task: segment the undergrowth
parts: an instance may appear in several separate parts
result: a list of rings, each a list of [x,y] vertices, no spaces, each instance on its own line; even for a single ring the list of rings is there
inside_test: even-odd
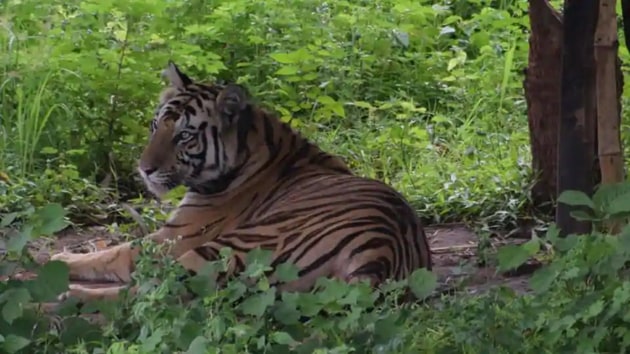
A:
[[[42,313],[35,304],[52,300],[68,287],[68,270],[64,263],[56,261],[40,266],[31,261],[24,246],[36,236],[51,234],[67,226],[66,211],[55,203],[29,212],[5,215],[1,225],[14,224],[5,247],[9,251],[0,260],[0,276],[11,276],[18,265],[37,272],[37,278],[26,280],[15,279],[0,282],[0,350],[7,353],[277,353],[508,353],[623,352],[630,347],[626,309],[630,304],[630,280],[625,266],[630,259],[630,225],[625,225],[618,236],[606,234],[604,226],[608,220],[624,221],[630,216],[630,182],[598,189],[592,199],[580,192],[564,192],[561,202],[586,208],[574,216],[593,222],[593,233],[562,238],[553,224],[544,235],[534,237],[524,244],[505,246],[496,254],[500,272],[516,268],[533,256],[545,256],[549,262],[534,273],[529,282],[530,293],[518,293],[507,287],[498,287],[476,296],[464,293],[436,298],[437,279],[434,273],[422,269],[415,272],[405,281],[389,282],[376,291],[364,283],[349,285],[340,281],[321,278],[313,291],[302,293],[280,292],[268,281],[271,274],[281,281],[295,280],[298,271],[290,264],[283,264],[274,269],[269,267],[271,253],[256,249],[248,255],[245,271],[221,286],[216,283],[216,275],[227,269],[231,250],[223,249],[219,260],[210,263],[198,274],[190,276],[166,253],[168,245],[156,245],[146,240],[132,279],[140,288],[134,297],[123,295],[119,300],[86,303],[78,311],[76,300],[70,299],[56,307],[56,316]],[[101,314],[100,323],[89,322],[84,316],[97,311]],[[403,292],[409,290],[418,301],[401,301]]]

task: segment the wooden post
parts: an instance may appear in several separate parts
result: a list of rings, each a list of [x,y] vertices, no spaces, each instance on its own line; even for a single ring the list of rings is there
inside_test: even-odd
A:
[[[562,54],[563,27],[561,15],[550,5],[548,0],[529,0],[529,11],[530,27],[528,64],[523,85],[526,100],[532,158],[532,169],[536,179],[531,191],[531,197],[535,206],[549,214],[553,214],[553,206],[552,202],[556,196],[557,177],[558,129],[560,118]]]
[[[617,71],[616,65],[618,45],[617,31],[616,0],[599,0],[599,10],[594,42],[596,66],[597,117],[598,149],[598,154],[601,173],[601,184],[613,184],[623,181],[624,176],[622,151],[620,133],[620,118],[617,95]],[[617,223],[608,225],[611,233],[617,233],[620,225]]]
[[[594,96],[595,73],[593,49],[595,27],[597,20],[598,0],[565,0],[563,22],[563,40],[561,98],[561,118],[559,126],[558,143],[558,167],[557,196],[566,190],[575,190],[584,192],[588,195],[592,195],[593,189],[593,162],[595,158],[593,148],[595,141],[596,116],[593,107],[596,103]],[[560,230],[561,235],[590,232],[591,226],[589,222],[579,221],[571,217],[571,206],[559,202],[556,211],[556,222]]]

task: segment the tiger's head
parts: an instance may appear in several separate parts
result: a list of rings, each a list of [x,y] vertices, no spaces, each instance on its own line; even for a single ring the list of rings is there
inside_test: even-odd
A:
[[[194,82],[173,63],[169,62],[168,68],[162,72],[171,84],[160,95],[159,104],[150,127],[150,137],[138,163],[138,170],[148,189],[158,197],[179,185],[185,185],[192,191],[208,194],[218,193],[226,189],[236,176],[245,163],[250,152],[244,145],[251,127],[251,114],[241,114],[245,111],[252,108],[245,88],[235,84],[203,84]]]

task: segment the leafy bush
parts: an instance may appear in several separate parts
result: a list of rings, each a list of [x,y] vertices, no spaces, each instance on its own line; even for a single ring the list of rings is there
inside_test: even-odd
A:
[[[68,287],[68,268],[58,261],[31,267],[38,275],[35,279],[0,281],[0,347],[6,352],[158,353],[183,352],[189,353],[250,352],[344,353],[359,352],[400,353],[414,352],[453,353],[619,352],[629,348],[626,309],[630,304],[630,280],[625,266],[630,260],[630,227],[628,223],[616,237],[599,231],[586,235],[571,235],[562,239],[553,225],[542,238],[535,238],[522,245],[501,248],[497,256],[502,270],[515,268],[546,247],[550,261],[530,278],[531,292],[522,295],[502,286],[478,296],[464,294],[418,303],[400,302],[402,291],[408,287],[420,299],[427,299],[437,287],[435,275],[425,270],[418,270],[405,282],[390,282],[377,291],[364,284],[349,285],[339,281],[320,279],[317,289],[307,293],[279,293],[269,281],[270,271],[283,282],[294,278],[297,271],[288,263],[274,270],[269,267],[270,254],[258,249],[249,254],[245,271],[222,286],[213,282],[217,274],[228,268],[230,249],[221,250],[221,259],[209,264],[205,270],[182,281],[183,269],[165,253],[167,245],[145,244],[133,280],[141,287],[134,298],[123,296],[115,302],[88,303],[81,310],[84,314],[99,310],[106,318],[104,327],[89,323],[73,309],[76,302],[71,299],[60,307],[57,319],[39,315],[33,303],[49,300]],[[2,261],[2,276],[15,271],[15,260],[31,265],[21,250],[31,235],[48,234],[66,225],[63,210],[56,204],[34,210],[12,236],[7,247],[10,251]],[[561,199],[568,204],[590,206],[593,222],[620,220],[630,215],[627,195],[630,182],[600,189],[592,199],[574,192],[566,192]],[[191,290],[196,296],[191,301],[181,301]],[[4,217],[4,226],[17,214]]]

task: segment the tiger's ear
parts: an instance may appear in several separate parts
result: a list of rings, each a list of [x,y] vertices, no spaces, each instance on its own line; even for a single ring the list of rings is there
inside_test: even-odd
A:
[[[179,89],[183,89],[187,86],[193,83],[193,82],[187,75],[180,71],[176,64],[173,61],[169,60],[168,66],[163,72],[163,77],[166,77],[171,85]]]
[[[245,109],[249,102],[249,95],[246,89],[241,85],[230,83],[218,95],[216,104],[217,106],[217,110],[222,117],[230,119]]]

